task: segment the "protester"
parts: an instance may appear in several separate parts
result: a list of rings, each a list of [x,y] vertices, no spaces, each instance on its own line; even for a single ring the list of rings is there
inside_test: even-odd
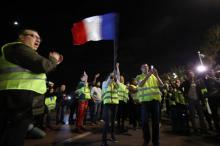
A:
[[[63,59],[62,55],[56,52],[50,52],[49,59],[47,59],[36,52],[41,42],[41,39],[38,32],[32,29],[25,29],[20,31],[18,35],[18,39],[14,42],[6,44],[1,48],[0,65],[0,118],[0,146],[22,146],[24,142],[24,138],[25,136],[32,118],[32,104],[34,96],[43,96],[46,91],[46,73],[55,69],[57,65],[61,63]]]

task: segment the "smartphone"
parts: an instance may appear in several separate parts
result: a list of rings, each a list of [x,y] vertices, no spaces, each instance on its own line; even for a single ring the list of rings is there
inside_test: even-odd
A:
[[[154,68],[153,64],[152,66],[151,64],[151,70],[155,69]]]

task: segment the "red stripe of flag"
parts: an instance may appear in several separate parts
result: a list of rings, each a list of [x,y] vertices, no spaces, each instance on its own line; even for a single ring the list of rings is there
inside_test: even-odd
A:
[[[83,21],[79,21],[81,22],[74,23],[71,30],[73,38],[73,44],[75,45],[79,45],[83,44],[87,42],[86,31],[85,27],[83,23]]]

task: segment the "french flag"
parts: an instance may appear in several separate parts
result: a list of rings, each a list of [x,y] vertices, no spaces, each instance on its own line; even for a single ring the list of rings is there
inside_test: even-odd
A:
[[[73,44],[76,45],[81,45],[87,42],[88,41],[110,40],[114,40],[116,37],[116,13],[107,13],[107,14],[95,16],[87,18],[84,19],[78,22],[74,23],[71,30],[73,38]]]

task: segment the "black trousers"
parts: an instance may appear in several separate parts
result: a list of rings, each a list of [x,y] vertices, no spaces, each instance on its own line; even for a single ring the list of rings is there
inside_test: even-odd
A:
[[[102,140],[103,142],[107,142],[107,134],[109,130],[110,129],[111,131],[110,130],[111,134],[111,138],[115,138],[115,131],[114,133],[115,127],[115,121],[117,112],[118,106],[117,104],[104,104],[103,114],[104,122],[105,122],[104,124],[103,131]],[[109,127],[110,125],[109,125],[111,122],[111,130]]]
[[[210,97],[209,99],[209,103],[212,114],[213,121],[215,126],[216,132],[219,136],[220,134],[220,123],[219,125],[220,119],[218,115],[218,109],[220,106],[220,97],[216,96],[214,97]]]
[[[117,126],[118,128],[123,130],[124,128],[125,130],[125,125],[124,125],[127,115],[127,103],[126,103],[123,101],[119,101],[118,110],[116,118],[117,118]]]
[[[0,145],[3,146],[22,146],[24,143],[24,139],[26,135],[27,130],[32,118],[32,105],[33,97],[35,96],[35,92],[29,91],[12,90],[8,91],[0,91],[0,120]]]
[[[152,139],[153,145],[158,146],[159,146],[159,131],[160,113],[160,102],[155,100],[151,101],[142,102],[142,118],[143,136],[145,143],[149,143],[151,138],[149,122],[150,117],[151,115],[152,123]]]

